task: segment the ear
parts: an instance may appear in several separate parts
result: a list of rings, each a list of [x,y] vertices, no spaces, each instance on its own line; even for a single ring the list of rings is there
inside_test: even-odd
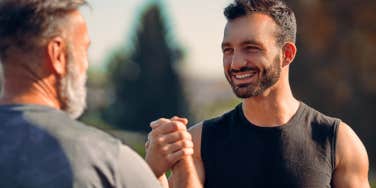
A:
[[[61,37],[55,37],[49,41],[47,47],[47,53],[50,65],[52,65],[50,67],[54,73],[55,73],[61,77],[65,76],[66,72],[67,58],[66,60],[67,50],[65,40]]]
[[[283,67],[288,65],[291,64],[295,57],[297,52],[297,49],[295,44],[290,42],[286,42],[288,43],[285,43],[282,49],[283,55],[283,63],[282,65]]]

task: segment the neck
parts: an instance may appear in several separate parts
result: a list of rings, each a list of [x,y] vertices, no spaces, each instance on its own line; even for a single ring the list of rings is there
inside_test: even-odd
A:
[[[35,71],[35,69],[31,67],[26,64],[16,63],[8,63],[4,68],[3,94],[0,99],[0,104],[34,104],[48,106],[59,109],[61,108],[60,102],[59,102],[56,88],[56,78],[51,74],[47,74],[43,71]]]
[[[289,84],[288,79],[278,81],[275,85],[268,89],[262,94],[258,96],[245,99],[242,106],[244,114],[248,121],[249,121],[255,125],[265,127],[269,127],[280,126],[286,124],[292,117],[297,111],[299,106],[299,101],[295,99],[293,95]]]

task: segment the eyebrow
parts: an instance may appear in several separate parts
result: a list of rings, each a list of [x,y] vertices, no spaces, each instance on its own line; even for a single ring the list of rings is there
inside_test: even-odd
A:
[[[259,42],[255,40],[249,39],[246,40],[242,42],[241,41],[241,45],[256,45],[262,47],[263,47],[262,43]],[[228,42],[223,42],[221,46],[223,48],[227,46],[231,46],[232,45]]]
[[[225,46],[230,46],[230,43],[226,42],[222,42],[221,46],[222,50]]]
[[[246,45],[249,44],[247,45],[251,44],[252,45],[263,46],[261,43],[261,42],[254,40],[246,40],[242,42],[241,45]]]

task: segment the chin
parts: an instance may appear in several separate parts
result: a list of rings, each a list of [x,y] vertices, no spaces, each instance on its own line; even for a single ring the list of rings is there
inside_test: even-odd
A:
[[[260,89],[257,89],[246,87],[245,88],[233,87],[233,91],[234,93],[238,98],[245,99],[259,96],[262,92]]]

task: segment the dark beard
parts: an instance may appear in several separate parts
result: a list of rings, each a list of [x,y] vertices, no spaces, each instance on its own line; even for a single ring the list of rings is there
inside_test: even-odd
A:
[[[264,91],[272,86],[279,80],[281,71],[281,68],[279,64],[279,58],[277,54],[271,66],[267,68],[266,68],[261,72],[258,73],[261,74],[261,78],[257,80],[258,81],[254,84],[234,85],[234,84],[231,79],[230,72],[228,74],[229,77],[228,80],[236,96],[243,99],[258,96],[264,92]]]

